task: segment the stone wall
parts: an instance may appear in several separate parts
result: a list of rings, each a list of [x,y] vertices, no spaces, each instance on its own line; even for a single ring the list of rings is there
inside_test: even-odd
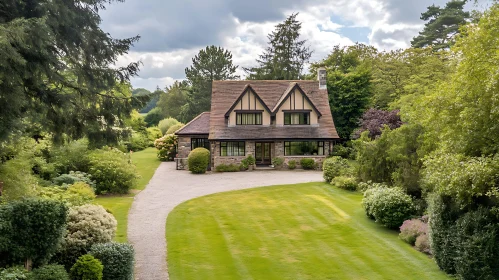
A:
[[[178,136],[178,140],[177,155],[178,158],[187,158],[191,150],[191,137],[183,136]]]
[[[220,141],[212,141],[211,143],[212,159],[211,164],[212,168],[214,168],[218,165],[223,164],[229,165],[227,164],[240,164],[242,160],[248,156],[250,154],[254,156],[255,148],[255,141],[245,141],[245,156],[220,156]]]

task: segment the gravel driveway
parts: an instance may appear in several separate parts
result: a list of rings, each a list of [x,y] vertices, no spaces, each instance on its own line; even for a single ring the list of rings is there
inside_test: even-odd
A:
[[[262,171],[227,173],[210,173],[202,175],[194,175],[186,171],[176,171],[174,163],[168,162],[160,165],[145,190],[135,196],[128,218],[128,238],[135,248],[136,256],[135,275],[137,280],[163,280],[168,279],[166,256],[165,223],[168,213],[175,207],[181,203],[194,198],[214,193],[263,186],[322,181],[322,173],[317,171],[305,171],[301,170],[289,171]]]

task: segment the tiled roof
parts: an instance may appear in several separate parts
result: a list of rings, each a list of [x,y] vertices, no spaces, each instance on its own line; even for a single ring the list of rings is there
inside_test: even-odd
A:
[[[210,122],[210,112],[203,112],[184,126],[184,127],[178,130],[175,134],[178,135],[192,135],[205,134],[209,134]]]
[[[313,81],[296,80],[290,81],[274,81],[256,80],[254,81],[214,81],[212,89],[212,102],[211,107],[209,137],[211,139],[287,139],[316,139],[320,138],[331,139],[337,139],[339,138],[335,128],[329,105],[327,89],[319,89],[319,81]],[[319,121],[319,126],[241,126],[227,127],[225,114],[234,102],[241,94],[248,84],[269,108],[275,108],[285,93],[297,85],[299,86],[321,114]]]

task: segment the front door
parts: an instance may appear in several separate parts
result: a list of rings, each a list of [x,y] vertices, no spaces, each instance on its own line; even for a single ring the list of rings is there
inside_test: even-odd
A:
[[[271,163],[271,143],[269,142],[256,142],[255,145],[255,154],[256,164],[261,165],[270,165]]]

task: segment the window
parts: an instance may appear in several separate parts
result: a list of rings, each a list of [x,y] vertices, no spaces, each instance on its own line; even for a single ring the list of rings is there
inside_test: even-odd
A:
[[[286,141],[285,143],[284,141],[285,151],[285,156],[291,156],[312,155],[324,155],[324,142],[322,141]]]
[[[223,156],[245,156],[245,142],[243,141],[241,142],[221,142],[220,145],[220,155]]]
[[[284,112],[284,124],[287,125],[309,125],[310,123],[310,113],[308,112],[290,113],[292,112]]]
[[[262,123],[262,113],[236,113],[236,124],[239,125],[261,125]]]
[[[191,150],[192,150],[199,147],[203,147],[209,150],[210,150],[210,144],[207,138],[191,138]]]

